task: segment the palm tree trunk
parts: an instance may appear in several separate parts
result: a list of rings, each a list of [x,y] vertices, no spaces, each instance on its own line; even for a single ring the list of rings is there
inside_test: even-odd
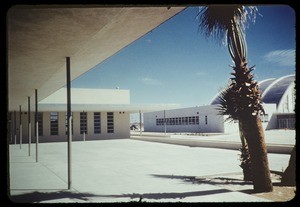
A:
[[[288,166],[284,172],[281,180],[281,184],[283,185],[292,186],[296,186],[296,145],[295,145],[292,151]]]
[[[246,142],[242,127],[241,126],[241,122],[239,122],[239,129],[240,137],[242,145],[240,149],[241,153],[240,158],[241,163],[240,166],[242,168],[243,172],[244,181],[252,181],[251,163],[251,159],[247,143]]]
[[[242,130],[241,123],[242,122],[238,122],[239,124],[239,132],[242,145],[243,148],[246,144],[245,141],[245,139],[244,134]]]
[[[246,140],[248,144],[251,158],[251,167],[253,178],[253,184],[255,192],[271,192],[273,189],[272,182],[270,177],[270,173],[268,161],[267,152],[264,136],[263,128],[259,116],[255,116],[241,115],[240,117],[241,127]]]

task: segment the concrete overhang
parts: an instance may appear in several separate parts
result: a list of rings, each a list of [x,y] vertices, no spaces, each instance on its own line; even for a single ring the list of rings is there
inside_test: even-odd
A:
[[[7,16],[8,78],[9,111],[18,110],[20,105],[26,110],[28,95],[34,99],[34,90],[38,88],[39,100],[43,99],[62,87],[66,84],[66,57],[71,57],[71,79],[73,80],[139,38],[155,28],[185,8],[183,7],[105,7],[73,6],[59,6],[31,5],[29,6],[14,6],[8,11]]]
[[[136,105],[132,104],[72,104],[72,110],[73,112],[92,111],[92,112],[103,111],[126,112],[131,113],[146,112],[150,112],[166,110],[176,109],[180,107],[180,105],[176,104],[146,104],[141,105],[137,104]],[[48,112],[54,111],[57,112],[66,112],[67,105],[65,104],[39,104],[39,111]]]

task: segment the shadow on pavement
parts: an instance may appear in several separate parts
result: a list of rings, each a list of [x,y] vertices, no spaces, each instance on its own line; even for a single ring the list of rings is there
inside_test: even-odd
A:
[[[188,197],[202,196],[215,194],[231,192],[230,190],[224,189],[217,189],[213,190],[198,191],[186,192],[179,192],[161,193],[153,193],[135,194],[137,193],[129,194],[123,194],[122,197],[130,197],[131,199],[140,198],[140,202],[142,198],[151,199],[174,199],[178,198],[182,199]]]
[[[41,192],[35,191],[33,192],[17,195],[13,195],[10,197],[11,201],[18,203],[29,203],[45,201],[57,199],[68,198],[73,199],[77,199],[85,201],[88,201],[88,198],[85,197],[90,197],[95,196],[94,194],[84,193],[86,194],[80,193],[75,193],[70,191],[66,191],[46,192]]]
[[[252,183],[252,181],[245,181],[241,179],[232,178],[224,177],[203,177],[189,176],[171,175],[164,175],[152,174],[150,175],[156,177],[161,178],[174,179],[178,179],[182,180],[186,182],[191,182],[197,184],[201,184],[220,185],[228,184],[235,185],[251,185]]]
[[[113,198],[122,198],[139,199],[140,203],[144,199],[157,199],[155,200],[164,199],[174,199],[178,198],[180,199],[188,197],[201,196],[216,194],[223,193],[231,192],[230,190],[224,189],[216,189],[214,190],[197,191],[187,192],[180,192],[158,193],[145,193],[141,194],[137,193],[128,194],[114,195],[99,195],[88,193],[76,193],[67,191],[49,192],[37,192],[37,191],[20,195],[11,196],[11,201],[18,203],[39,203],[39,202],[65,198],[70,199],[77,199],[81,200],[85,202],[94,202],[88,198],[92,197]],[[78,202],[77,200],[73,202]]]

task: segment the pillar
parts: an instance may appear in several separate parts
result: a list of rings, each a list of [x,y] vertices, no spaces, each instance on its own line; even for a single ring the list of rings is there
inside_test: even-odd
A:
[[[167,132],[166,127],[166,110],[164,110],[164,133],[166,136],[166,130]]]
[[[36,162],[38,162],[38,148],[39,139],[38,120],[38,96],[37,89],[35,89],[35,129],[36,145]]]
[[[19,107],[19,132],[20,146],[20,150],[22,147],[22,115],[21,117],[22,112],[21,105]]]
[[[70,191],[72,182],[71,181],[71,150],[72,134],[71,129],[72,131],[71,124],[71,86],[70,67],[70,57],[66,57],[66,66],[67,92],[67,127],[68,153],[68,188]]]
[[[16,146],[17,135],[16,134],[16,130],[17,126],[16,128],[17,125],[16,120],[16,111],[14,111],[14,122],[13,120],[14,126],[13,124],[14,128],[13,130],[14,136],[14,143]]]
[[[139,114],[140,126],[140,136],[142,136],[142,115],[141,110],[139,110]]]
[[[32,155],[31,154],[31,148],[30,150],[31,144],[31,122],[30,107],[30,96],[28,96],[28,156]]]

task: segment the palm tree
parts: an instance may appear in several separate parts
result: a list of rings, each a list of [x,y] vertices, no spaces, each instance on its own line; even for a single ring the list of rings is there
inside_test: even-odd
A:
[[[230,85],[228,87],[226,97],[227,101],[223,108],[223,113],[228,114],[230,118],[235,119],[239,121],[241,131],[248,145],[251,159],[251,167],[253,179],[254,192],[269,192],[273,190],[269,167],[266,147],[262,125],[260,118],[260,114],[264,112],[262,105],[260,90],[256,81],[254,81],[252,72],[254,67],[249,68],[247,65],[247,48],[244,34],[245,30],[245,24],[248,17],[255,17],[256,7],[248,7],[237,5],[214,5],[212,6],[202,7],[199,12],[199,26],[207,37],[212,37],[217,40],[221,40],[226,37],[229,53],[234,63],[231,81]]]
[[[234,116],[235,113],[234,113],[236,109],[234,108],[236,101],[232,93],[233,91],[230,85],[228,85],[220,92],[219,99],[219,105],[217,108],[219,111],[219,115],[229,115],[229,116],[225,121],[231,122],[238,119],[239,118]],[[239,149],[241,153],[240,158],[241,163],[240,166],[243,169],[244,181],[252,181],[251,160],[249,152],[248,145],[244,136],[241,125],[241,122],[239,122],[239,128],[241,144],[242,144],[241,148]]]

